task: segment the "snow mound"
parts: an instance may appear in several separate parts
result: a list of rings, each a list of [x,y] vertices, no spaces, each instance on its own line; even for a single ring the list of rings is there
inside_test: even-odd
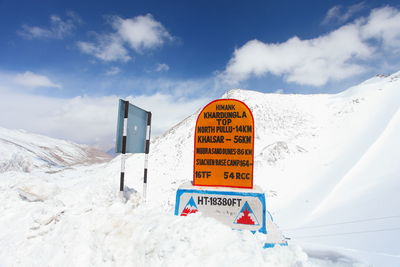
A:
[[[125,196],[121,197],[118,193],[118,182],[112,164],[104,164],[94,169],[87,167],[81,170],[69,169],[56,173],[43,173],[40,177],[33,174],[23,173],[19,174],[11,172],[3,173],[0,182],[0,200],[3,204],[0,209],[3,215],[0,219],[0,227],[5,230],[0,232],[0,265],[9,266],[134,266],[202,266],[318,266],[322,263],[328,266],[359,266],[354,262],[335,261],[310,257],[297,245],[267,249],[262,249],[265,239],[264,234],[254,234],[243,231],[235,231],[211,218],[204,217],[199,213],[184,217],[175,216],[156,205],[144,204],[140,194],[132,188],[127,188]],[[21,192],[30,194],[30,200],[21,197]],[[52,178],[57,187],[50,186],[48,181]]]
[[[32,202],[39,201],[44,201],[51,198],[59,191],[59,187],[56,184],[47,182],[41,179],[35,178],[26,181],[16,186],[16,189],[21,199]]]

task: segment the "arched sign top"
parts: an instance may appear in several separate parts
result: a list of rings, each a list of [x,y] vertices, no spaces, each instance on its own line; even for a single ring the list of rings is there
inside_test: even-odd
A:
[[[235,99],[222,99],[213,101],[205,106],[200,113],[196,122],[194,146],[194,168],[193,185],[198,186],[215,186],[245,188],[253,188],[254,137],[254,119],[251,111],[245,103]]]

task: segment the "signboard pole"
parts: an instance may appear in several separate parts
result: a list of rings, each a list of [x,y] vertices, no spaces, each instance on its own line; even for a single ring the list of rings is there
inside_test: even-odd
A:
[[[147,114],[147,128],[146,135],[145,154],[144,170],[143,187],[143,196],[145,202],[146,200],[147,186],[147,182],[148,164],[148,157],[150,146],[151,125],[151,120],[152,114],[153,113],[149,112]]]
[[[124,190],[124,183],[125,167],[126,153],[127,133],[127,125],[128,117],[129,105],[129,101],[124,101],[124,121],[122,126],[123,128],[122,132],[123,132],[122,140],[121,163],[120,185],[120,192],[123,192]]]
[[[126,162],[126,153],[145,153],[145,155],[143,185],[143,198],[146,199],[148,166],[148,156],[150,147],[151,125],[151,121],[152,113],[142,109],[124,100],[119,100],[116,141],[116,153],[121,153],[121,163],[120,186],[120,193],[123,193],[124,189],[125,168]]]

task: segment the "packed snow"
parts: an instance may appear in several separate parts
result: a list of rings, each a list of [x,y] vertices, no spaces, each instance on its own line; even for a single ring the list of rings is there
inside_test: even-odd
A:
[[[270,266],[400,266],[400,246],[396,242],[400,232],[400,214],[398,210],[400,182],[400,165],[396,163],[400,157],[400,72],[387,77],[376,77],[336,95],[300,95],[266,94],[238,89],[227,92],[223,97],[239,99],[249,106],[255,118],[255,183],[265,191],[268,209],[285,236],[290,238],[288,247],[262,248],[265,238],[263,234],[232,230],[215,220],[196,213],[185,217],[173,216],[176,189],[182,184],[192,179],[194,125],[198,113],[192,115],[152,142],[150,151],[147,199],[142,198],[144,155],[131,155],[127,160],[125,195],[119,195],[120,157],[105,163],[75,165],[82,160],[79,153],[68,153],[70,146],[57,146],[61,152],[55,157],[47,153],[49,147],[56,147],[53,139],[43,140],[43,145],[36,142],[36,135],[0,128],[0,165],[5,166],[21,166],[20,162],[30,162],[27,167],[3,167],[0,177],[0,228],[0,266]],[[35,147],[34,154],[21,153],[18,149],[24,146],[24,152],[31,146]],[[13,142],[4,142],[5,136],[16,138]],[[59,159],[68,160],[68,164],[60,164]],[[18,155],[24,155],[24,160],[18,159]]]

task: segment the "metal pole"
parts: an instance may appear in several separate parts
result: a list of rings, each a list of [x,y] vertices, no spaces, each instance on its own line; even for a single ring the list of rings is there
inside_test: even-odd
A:
[[[143,195],[144,201],[146,201],[147,189],[147,183],[148,165],[148,157],[150,145],[151,126],[151,121],[152,113],[148,111],[147,122],[146,140],[145,147],[145,154],[144,169],[143,188]]]
[[[123,130],[122,145],[121,164],[120,184],[120,191],[123,192],[124,190],[124,185],[125,167],[126,153],[127,133],[127,127],[128,117],[129,105],[129,101],[124,101],[124,117]]]

